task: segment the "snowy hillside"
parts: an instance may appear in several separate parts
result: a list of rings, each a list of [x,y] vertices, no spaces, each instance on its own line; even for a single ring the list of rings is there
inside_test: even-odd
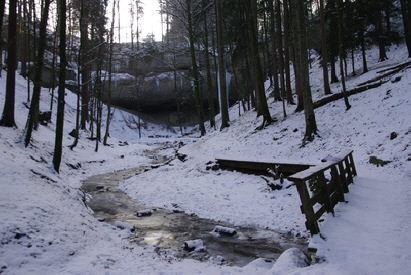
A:
[[[51,164],[54,141],[54,122],[34,132],[32,144],[26,150],[20,141],[28,110],[26,106],[26,81],[18,76],[16,94],[16,129],[0,127],[0,240],[0,273],[11,274],[43,273],[114,274],[204,273],[209,274],[258,274],[407,274],[411,268],[411,212],[411,164],[411,122],[411,72],[409,68],[394,75],[382,86],[350,97],[351,109],[346,112],[343,100],[333,102],[315,110],[319,132],[314,141],[302,147],[301,143],[304,133],[304,114],[293,112],[294,106],[287,106],[288,117],[284,120],[282,116],[282,104],[269,99],[270,112],[279,121],[260,131],[254,129],[262,122],[250,111],[238,117],[238,105],[230,110],[231,126],[221,132],[208,129],[209,133],[203,138],[182,138],[163,127],[147,123],[140,140],[136,126],[137,117],[116,109],[111,126],[110,146],[100,146],[98,152],[94,151],[95,142],[87,139],[88,133],[82,131],[79,145],[72,152],[68,147],[74,140],[67,134],[74,128],[76,96],[67,91],[63,158],[61,174],[54,173]],[[97,220],[85,203],[88,198],[81,189],[81,181],[90,176],[149,164],[151,152],[163,147],[165,142],[176,145],[182,142],[187,145],[178,150],[188,156],[187,161],[173,160],[169,164],[133,177],[123,182],[120,187],[141,204],[192,213],[204,218],[229,222],[237,226],[254,226],[288,234],[297,239],[306,238],[310,246],[317,249],[317,264],[307,267],[302,255],[297,250],[288,250],[274,263],[258,259],[244,267],[221,266],[212,261],[201,262],[175,257],[173,253],[158,254],[153,246],[142,247],[128,241],[128,232]],[[301,214],[299,198],[295,187],[276,191],[271,190],[260,176],[220,170],[206,170],[206,163],[219,156],[252,160],[284,161],[316,164],[327,155],[337,153],[345,149],[352,149],[359,174],[346,197],[348,203],[337,205],[335,217],[327,214],[320,226],[321,234],[311,238],[304,225],[305,217]],[[406,46],[392,46],[388,61],[377,63],[375,51],[369,51],[369,73],[348,78],[348,90],[378,75],[378,71],[406,61]],[[310,72],[314,101],[322,97],[321,69],[316,59]],[[48,110],[50,98],[47,90],[42,90],[41,109]],[[5,70],[0,79],[0,106],[4,105]],[[380,168],[368,162],[371,155],[389,163]],[[339,83],[331,85],[332,92],[338,93],[341,89]],[[147,137],[156,135],[170,137],[155,139]],[[173,149],[168,149],[165,154],[174,155]]]

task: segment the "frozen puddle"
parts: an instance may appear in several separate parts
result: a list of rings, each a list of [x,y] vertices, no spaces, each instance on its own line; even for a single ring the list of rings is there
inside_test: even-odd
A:
[[[223,257],[225,263],[240,266],[244,266],[256,258],[277,259],[282,252],[291,247],[296,247],[307,253],[307,245],[305,241],[292,239],[272,231],[257,228],[237,227],[228,224],[200,218],[194,215],[190,215],[180,212],[174,212],[164,209],[140,205],[132,201],[130,197],[118,188],[118,184],[123,181],[147,170],[145,166],[91,177],[83,182],[82,189],[93,197],[87,204],[94,211],[96,218],[114,225],[118,221],[132,225],[136,228],[131,239],[141,245],[154,245],[158,247],[158,251],[169,251],[177,257],[183,258],[187,257],[202,260],[215,259],[220,262]],[[184,242],[198,239],[202,240],[206,250],[189,252],[182,249]],[[216,225],[235,229],[237,233],[233,236],[220,235],[212,232]],[[135,214],[140,211],[140,216]]]

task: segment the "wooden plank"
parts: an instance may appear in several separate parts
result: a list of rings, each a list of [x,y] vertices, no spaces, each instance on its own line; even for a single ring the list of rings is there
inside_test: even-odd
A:
[[[350,153],[348,157],[350,161],[350,166],[352,170],[353,176],[357,176],[357,173],[353,157],[353,153]]]
[[[252,172],[256,171],[262,173],[267,173],[267,169],[270,169],[278,173],[282,173],[288,175],[296,173],[307,169],[314,165],[308,164],[301,164],[281,162],[264,162],[241,160],[234,160],[217,158],[219,159],[215,159],[222,169],[227,169],[242,170]]]
[[[304,181],[308,179],[314,175],[318,173],[324,172],[324,171],[328,169],[333,165],[336,163],[332,161],[327,161],[315,166],[311,167],[305,170],[292,175],[287,178],[289,180],[294,182],[302,180]]]
[[[324,205],[326,208],[328,213],[334,213],[333,205],[331,204],[329,187],[326,181],[326,179],[323,172],[318,176],[318,184],[319,184],[321,189],[321,193],[323,200]]]
[[[310,199],[307,187],[305,181],[299,181],[295,184],[300,197],[302,204],[302,208],[306,217],[306,226],[309,231],[310,229],[311,235],[316,234],[320,232],[318,224],[316,219],[315,216],[313,208],[310,202]]]
[[[338,170],[336,166],[334,164],[331,168],[331,173],[333,185],[334,185],[336,190],[338,194],[338,199],[340,202],[344,202],[345,201],[344,194],[344,190],[341,184],[340,175],[338,174]]]
[[[347,181],[346,179],[344,167],[342,162],[338,163],[338,164],[340,179],[340,181],[342,188],[345,194],[349,192]]]
[[[349,163],[348,156],[344,159],[344,161],[346,168],[348,180],[348,184],[354,183],[353,182],[353,177],[351,168]]]
[[[319,208],[315,214],[315,219],[318,220],[319,220],[322,215],[327,211],[327,207],[325,205],[321,205],[323,206]],[[333,215],[335,214],[333,213],[332,213]]]

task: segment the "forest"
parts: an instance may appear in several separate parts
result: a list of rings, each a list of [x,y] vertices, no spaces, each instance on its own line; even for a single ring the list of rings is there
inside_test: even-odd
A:
[[[356,75],[354,56],[355,50],[362,50],[362,73],[367,72],[366,50],[371,45],[378,45],[380,62],[387,59],[386,47],[405,39],[411,55],[410,26],[410,9],[408,1],[392,1],[388,0],[366,1],[319,0],[315,1],[208,1],[170,0],[160,1],[162,22],[165,30],[160,43],[166,53],[178,52],[176,44],[186,43],[191,60],[190,76],[192,85],[190,93],[194,101],[201,135],[205,134],[204,100],[207,102],[207,111],[211,125],[215,124],[215,115],[221,111],[221,129],[229,126],[226,74],[227,59],[230,59],[239,100],[245,109],[255,108],[257,115],[264,118],[261,128],[273,121],[268,109],[264,81],[269,78],[271,92],[274,98],[286,104],[296,104],[296,111],[304,111],[306,119],[305,141],[312,141],[317,131],[309,80],[310,51],[315,51],[322,56],[324,95],[332,94],[329,84],[340,81],[347,109],[350,109],[345,80],[349,73]],[[131,37],[130,59],[140,50],[139,19],[144,10],[140,1],[130,1],[130,10],[120,10],[119,1],[58,1],[46,0],[39,3],[33,0],[15,1],[1,3],[1,23],[2,57],[4,48],[7,72],[7,90],[1,125],[14,127],[14,82],[17,63],[21,64],[20,74],[33,82],[33,89],[28,86],[27,99],[30,109],[25,127],[24,144],[29,145],[33,129],[37,129],[39,122],[39,101],[44,67],[51,67],[51,92],[57,88],[59,122],[56,130],[55,169],[59,171],[62,126],[64,114],[64,88],[66,84],[66,68],[70,67],[77,72],[75,79],[78,98],[77,123],[74,135],[78,138],[78,131],[89,128],[92,138],[96,139],[96,151],[101,140],[106,145],[110,123],[106,123],[106,129],[101,129],[101,120],[110,121],[111,92],[112,86],[114,36],[116,20],[123,13],[130,13]],[[103,98],[109,109],[108,116],[104,119],[101,114]],[[291,86],[290,63],[295,71],[295,87]],[[340,75],[336,75],[335,60],[339,60]],[[214,97],[218,92],[220,106],[215,106]],[[352,58],[352,72],[347,66],[348,58]],[[122,31],[118,28],[118,40]],[[49,111],[53,111],[52,100]],[[78,143],[76,138],[72,148]]]

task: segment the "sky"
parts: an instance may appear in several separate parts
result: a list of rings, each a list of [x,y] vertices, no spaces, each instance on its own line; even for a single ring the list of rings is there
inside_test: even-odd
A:
[[[159,12],[159,4],[157,0],[142,0],[144,12],[140,25],[141,32],[140,37],[143,38],[147,37],[147,34],[153,33],[157,41],[161,40],[161,18]],[[120,35],[121,42],[131,41],[130,35],[130,14],[129,9],[130,2],[136,0],[120,0],[121,18],[120,22],[121,26],[121,37]],[[115,39],[118,41],[118,32]],[[118,16],[116,20],[118,20]],[[118,25],[118,23],[115,24]]]

